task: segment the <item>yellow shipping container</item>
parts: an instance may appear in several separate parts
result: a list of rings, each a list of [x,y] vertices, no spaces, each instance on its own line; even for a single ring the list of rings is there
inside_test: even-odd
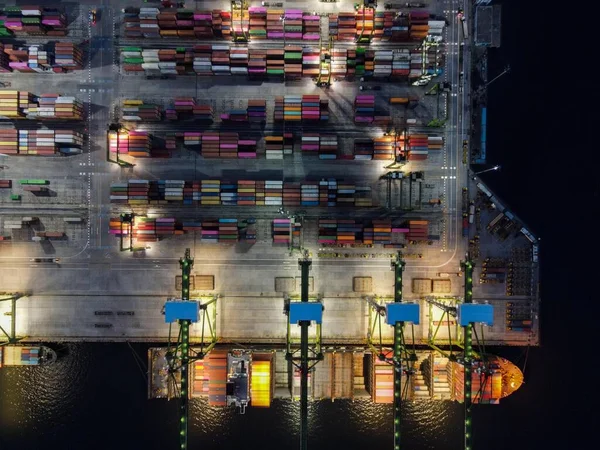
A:
[[[253,361],[252,365],[251,380],[251,405],[257,407],[270,407],[271,395],[271,361]]]

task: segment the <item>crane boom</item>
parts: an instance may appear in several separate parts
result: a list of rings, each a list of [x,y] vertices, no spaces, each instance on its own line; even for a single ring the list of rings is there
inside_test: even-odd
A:
[[[300,354],[301,396],[300,400],[301,422],[300,428],[301,440],[300,446],[301,450],[306,450],[308,445],[308,372],[309,368],[308,341],[308,328],[311,322],[303,320],[299,323],[301,330],[301,350]],[[308,302],[309,286],[309,268],[312,262],[306,258],[299,261],[301,269],[301,302],[304,303]]]
[[[299,259],[299,266],[301,270],[301,295],[300,302],[291,302],[287,297],[284,312],[288,315],[286,343],[286,359],[300,371],[300,411],[301,415],[300,428],[300,450],[306,450],[308,446],[308,374],[317,363],[323,359],[321,343],[321,327],[323,306],[319,300],[313,301],[309,300],[309,269],[312,263],[306,251],[304,257]],[[292,349],[291,324],[300,325],[300,348]],[[312,343],[309,335],[309,328],[313,320],[316,324],[316,334]]]
[[[464,450],[471,450],[472,446],[472,432],[471,428],[472,406],[472,388],[471,384],[473,355],[472,340],[472,334],[473,324],[470,322],[463,327],[464,347],[464,406],[465,410],[464,423]],[[465,282],[464,303],[473,303],[472,292],[473,286],[472,279],[474,266],[469,257],[463,264],[465,275]]]
[[[180,327],[181,349],[181,376],[180,399],[180,449],[186,450],[188,442],[188,418],[189,410],[187,384],[189,377],[189,332],[190,320],[179,320]],[[182,275],[182,301],[189,301],[190,275],[194,262],[190,255],[190,250],[186,249],[184,257],[179,261]]]
[[[180,402],[179,409],[180,413],[179,424],[180,449],[184,450],[188,449],[188,422],[189,406],[188,402],[189,390],[189,366],[191,362],[202,359],[213,349],[217,342],[216,325],[216,305],[218,294],[203,302],[201,298],[190,298],[190,277],[194,262],[189,248],[185,250],[184,257],[179,260],[181,271],[181,298],[168,298],[164,308],[165,319],[169,326],[169,343],[166,355],[169,375],[173,378],[168,389],[174,391],[174,395],[169,394],[169,398],[178,398]],[[200,350],[190,349],[190,328],[192,324],[201,320],[201,333],[199,343]],[[172,339],[171,330],[173,321],[178,323],[179,329],[176,341]],[[205,342],[205,331],[210,339]]]
[[[394,323],[394,351],[393,356],[395,365],[394,370],[394,392],[393,403],[394,425],[394,450],[400,450],[401,432],[401,416],[402,394],[402,380],[403,376],[402,365],[402,352],[404,348],[404,335],[403,337],[404,321]],[[402,303],[402,298],[403,274],[405,263],[401,257],[401,253],[399,251],[394,265],[395,278],[394,299],[394,303]]]

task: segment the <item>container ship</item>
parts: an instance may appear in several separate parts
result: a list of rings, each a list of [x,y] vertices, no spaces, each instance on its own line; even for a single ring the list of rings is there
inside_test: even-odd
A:
[[[56,361],[57,356],[55,351],[48,347],[42,346],[15,346],[11,345],[0,347],[0,367],[26,366],[45,365],[51,364]]]
[[[207,397],[209,406],[229,406],[234,405],[244,411],[246,406],[259,407],[270,407],[273,398],[298,399],[300,394],[300,375],[296,369],[289,367],[283,350],[227,350],[217,349],[208,354],[204,359],[193,361],[190,368],[190,398]],[[314,400],[370,398],[374,403],[392,403],[394,367],[371,352],[363,349],[350,350],[347,346],[345,350],[324,352],[324,359],[312,369],[309,375],[309,398]],[[417,359],[414,368],[414,375],[409,378],[405,392],[406,400],[436,400],[464,402],[464,366],[433,350],[416,351]],[[487,373],[475,364],[472,371],[472,399],[475,404],[499,404],[500,400],[518,390],[523,382],[523,374],[518,367],[506,359],[490,355]],[[177,390],[168,383],[166,359],[160,356],[166,352],[167,348],[151,348],[149,352],[149,398],[175,398]],[[383,354],[391,357],[391,350],[385,350]]]

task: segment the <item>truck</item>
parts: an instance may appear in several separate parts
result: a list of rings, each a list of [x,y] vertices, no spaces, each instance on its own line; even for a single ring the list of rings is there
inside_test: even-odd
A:
[[[526,327],[530,328],[532,325],[532,321],[530,320],[509,320],[508,323],[509,327]]]
[[[484,275],[486,280],[498,280],[499,282],[503,282],[505,278],[505,274],[503,273],[487,273],[485,274]]]
[[[469,205],[469,214],[468,218],[469,224],[472,224],[474,220],[475,206],[472,200]]]
[[[463,216],[462,233],[463,237],[468,237],[469,231],[469,224],[466,213]]]

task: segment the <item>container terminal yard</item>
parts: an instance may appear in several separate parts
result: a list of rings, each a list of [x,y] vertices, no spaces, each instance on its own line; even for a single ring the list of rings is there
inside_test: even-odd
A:
[[[395,404],[394,445],[399,449],[401,401],[424,399],[454,400],[465,403],[465,448],[470,448],[470,403],[494,404],[520,387],[524,376],[512,362],[485,353],[485,345],[540,345],[538,240],[530,229],[480,179],[470,162],[485,163],[485,108],[480,107],[485,85],[472,95],[473,54],[480,55],[483,17],[492,20],[488,7],[460,1],[373,3],[301,1],[275,3],[248,1],[151,2],[106,0],[66,6],[58,1],[37,6],[0,7],[0,297],[3,366],[46,364],[56,359],[50,343],[72,341],[166,343],[149,351],[149,398],[178,398],[182,406],[181,449],[187,446],[187,397],[207,396],[212,406],[267,407],[274,397],[301,399],[304,430],[307,399],[371,397],[374,402]]]

